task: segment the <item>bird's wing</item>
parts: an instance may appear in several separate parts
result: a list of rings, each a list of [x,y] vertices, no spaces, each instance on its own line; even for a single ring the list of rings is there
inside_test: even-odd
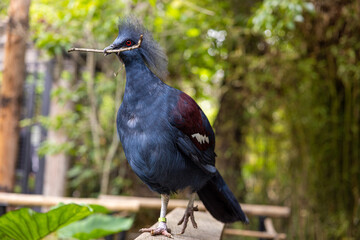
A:
[[[178,129],[180,133],[177,138],[176,143],[180,151],[189,158],[202,169],[207,172],[213,174],[216,172],[215,163],[215,157],[216,155],[214,151],[215,143],[215,138],[213,130],[207,118],[201,109],[193,99],[185,93],[181,92],[178,97],[177,101],[170,115],[170,123]]]

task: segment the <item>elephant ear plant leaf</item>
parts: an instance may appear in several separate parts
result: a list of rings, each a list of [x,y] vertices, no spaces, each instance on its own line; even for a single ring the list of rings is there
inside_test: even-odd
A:
[[[37,240],[42,238],[62,227],[71,223],[82,219],[94,213],[94,210],[90,207],[85,205],[67,204],[53,209],[46,213],[38,213],[29,208],[23,208],[9,212],[1,217],[0,218],[0,239],[32,240]]]
[[[132,217],[128,218],[116,216],[112,216],[101,214],[94,214],[84,219],[65,226],[57,231],[57,236],[61,239],[74,239],[72,238],[83,240],[92,239],[96,239],[123,231],[129,230],[133,224],[134,218]]]
[[[0,239],[5,240],[11,240],[13,239],[9,237],[2,232],[0,232]]]

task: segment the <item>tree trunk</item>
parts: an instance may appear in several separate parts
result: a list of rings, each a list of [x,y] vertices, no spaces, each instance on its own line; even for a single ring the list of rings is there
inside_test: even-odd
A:
[[[45,164],[44,183],[44,187],[43,194],[47,196],[64,196],[65,194],[67,177],[67,173],[69,162],[69,158],[67,153],[62,152],[60,153],[46,156]],[[70,89],[72,82],[61,78],[61,74],[63,70],[64,66],[64,60],[61,55],[57,57],[57,58],[54,76],[54,80],[52,86],[52,91],[56,91],[59,88]],[[50,105],[50,112],[49,117],[52,119],[67,113],[73,111],[73,104],[69,101],[63,104],[59,101],[58,97],[52,97]],[[67,134],[63,128],[58,129],[49,129],[47,138],[50,143],[54,143],[60,145],[66,143],[68,140]],[[74,77],[75,75],[76,68],[74,71]]]
[[[243,178],[242,179],[241,167],[244,161],[243,146],[244,148],[244,127],[248,126],[244,117],[244,100],[241,88],[230,87],[223,95],[220,102],[220,108],[214,126],[216,133],[216,152],[218,156],[216,161],[216,165],[219,170],[232,191],[240,200],[243,200],[245,193],[245,188]]]
[[[66,177],[69,164],[69,158],[67,153],[61,152],[56,154],[50,155],[46,155],[45,162],[44,185],[44,189],[43,194],[46,196],[56,196],[60,197],[65,196],[66,184],[67,177]],[[56,57],[55,69],[54,69],[52,86],[51,88],[53,92],[60,88],[63,89],[71,89],[72,82],[61,78],[61,74],[64,69],[65,64],[63,57],[60,55]],[[59,97],[56,96],[51,98],[50,106],[50,110],[49,117],[54,120],[57,116],[61,116],[69,112],[73,111],[73,105],[70,100],[64,104],[60,101]],[[62,128],[58,129],[49,128],[47,140],[52,144],[60,145],[66,143],[68,139],[65,129]],[[76,77],[76,66],[74,66],[73,72]]]
[[[28,28],[30,0],[11,0],[8,13],[9,17],[7,28],[5,48],[4,65],[3,79],[1,89],[0,96],[0,191],[12,191],[15,183],[15,169],[18,150],[19,130],[19,121],[21,109],[21,102],[23,91],[23,86],[26,75],[25,57]]]

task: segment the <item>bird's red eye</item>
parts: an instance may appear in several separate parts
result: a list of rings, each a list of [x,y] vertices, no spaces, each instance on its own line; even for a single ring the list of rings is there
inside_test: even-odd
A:
[[[131,40],[127,40],[125,44],[128,46],[131,46],[132,44]]]

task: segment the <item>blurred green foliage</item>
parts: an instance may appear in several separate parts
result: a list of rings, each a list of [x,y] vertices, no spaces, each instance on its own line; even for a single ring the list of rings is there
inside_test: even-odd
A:
[[[3,0],[5,1],[1,1],[0,4],[0,16],[6,16],[8,8],[9,2],[9,0]]]
[[[248,64],[253,67],[251,71],[257,78],[257,85],[252,88],[253,94],[260,97],[255,103],[254,112],[263,116],[250,118],[257,123],[255,128],[260,138],[252,142],[253,149],[260,152],[256,156],[264,156],[269,164],[259,164],[260,157],[255,159],[253,166],[265,169],[256,177],[262,177],[266,185],[259,190],[263,193],[266,188],[268,198],[275,200],[282,195],[283,201],[291,203],[293,211],[293,220],[296,227],[292,228],[292,234],[302,239],[310,238],[321,239],[338,239],[346,236],[351,239],[356,239],[359,235],[359,189],[360,185],[359,144],[359,83],[360,77],[359,73],[360,55],[359,35],[355,34],[360,28],[358,3],[351,1],[332,4],[320,1],[283,1],[267,0],[260,5],[249,20],[249,25],[253,31],[262,35],[267,49],[266,54],[256,58],[257,61]],[[270,164],[277,164],[275,171]],[[248,161],[243,169],[247,169]],[[253,192],[259,196],[259,192]]]
[[[0,221],[1,225],[0,234],[1,239],[34,240],[39,240],[53,233],[52,239],[92,239],[99,238],[130,229],[133,222],[133,218],[128,218],[106,215],[109,211],[104,207],[97,205],[60,204],[45,213],[39,213],[27,208],[22,208],[17,210],[11,211],[0,217]]]
[[[30,11],[31,19],[31,25],[33,37],[36,44],[39,48],[47,50],[52,55],[61,53],[64,49],[68,49],[75,43],[80,44],[93,45],[93,47],[98,47],[111,37],[115,26],[118,18],[106,18],[115,12],[121,12],[125,3],[121,1],[78,1],[70,0],[60,1],[55,3],[48,0],[36,0],[32,2]],[[103,19],[109,19],[106,21]]]
[[[75,222],[64,227],[60,229],[57,233],[60,239],[69,239],[73,238],[82,240],[93,239],[97,239],[117,233],[122,231],[126,231],[130,229],[133,223],[134,219],[100,214],[94,214],[84,219],[76,222]]]
[[[73,72],[63,66],[58,78],[69,83],[70,87],[58,87],[53,90],[52,97],[64,105],[71,102],[72,110],[50,119],[36,118],[48,127],[65,131],[69,141],[63,144],[45,142],[41,149],[42,154],[54,154],[65,151],[71,158],[68,189],[69,195],[92,196],[98,194],[102,188],[100,183],[105,174],[104,165],[106,157],[111,156],[109,178],[105,192],[115,194],[144,194],[142,185],[130,171],[120,146],[113,155],[108,153],[116,138],[115,115],[124,90],[124,71],[114,56],[95,56],[95,66],[90,67],[89,55],[65,55],[66,49],[72,46],[103,48],[111,43],[117,34],[116,22],[118,18],[131,14],[139,18],[164,48],[169,58],[169,84],[181,89],[195,98],[215,126],[217,138],[218,165],[235,194],[250,203],[286,205],[292,208],[291,220],[276,227],[285,230],[291,239],[360,239],[360,161],[359,152],[360,98],[359,94],[360,72],[360,10],[358,1],[280,0],[181,1],[177,0],[150,1],[93,1],[71,0],[61,1],[33,0],[31,7],[31,24],[32,38],[38,47],[57,59],[59,65],[68,57],[77,64],[77,71]],[[91,116],[95,108],[97,128],[92,127]],[[0,4],[0,13],[4,14],[3,8]]]

